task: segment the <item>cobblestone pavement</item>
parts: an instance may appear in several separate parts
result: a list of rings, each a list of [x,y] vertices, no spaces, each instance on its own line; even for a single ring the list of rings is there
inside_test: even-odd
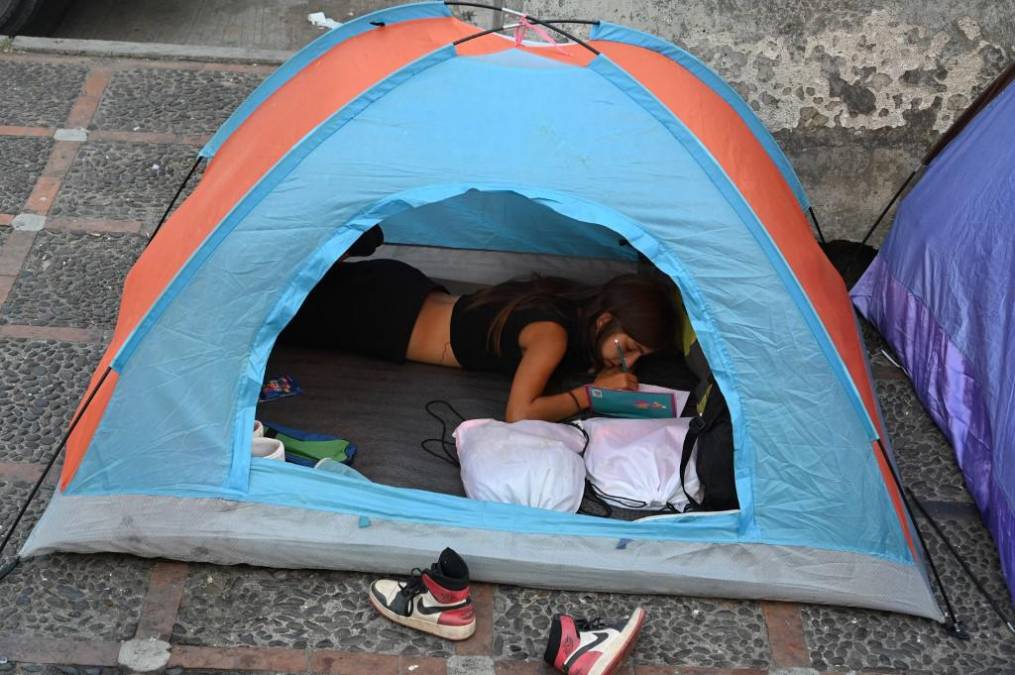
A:
[[[624,613],[637,603],[648,607],[650,619],[623,673],[725,672],[902,671],[965,673],[1015,672],[1015,645],[935,536],[927,541],[974,639],[956,642],[933,622],[873,611],[779,603],[545,591],[477,584],[478,632],[472,639],[455,645],[383,622],[367,604],[367,575],[324,571],[294,571],[179,563],[115,555],[53,555],[24,562],[0,587],[0,672],[125,672],[117,658],[124,640],[157,638],[172,644],[168,672],[238,671],[382,673],[538,673],[550,613],[557,611]],[[191,164],[198,147],[234,107],[272,69],[259,66],[79,58],[5,52],[0,59],[0,95],[0,367],[5,385],[0,391],[0,517],[9,522],[62,434],[114,323],[121,281]],[[877,358],[874,370],[903,475],[999,601],[1006,596],[992,542],[973,508],[946,442],[918,403],[906,378]],[[13,540],[22,542],[53,488],[48,480]]]

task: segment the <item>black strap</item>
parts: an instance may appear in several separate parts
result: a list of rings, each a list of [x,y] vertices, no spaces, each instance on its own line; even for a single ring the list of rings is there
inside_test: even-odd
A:
[[[704,409],[702,413],[692,418],[683,444],[680,467],[681,486],[690,504],[685,511],[701,510],[702,505],[687,492],[685,482],[686,471],[696,443],[701,434],[712,428],[721,415],[724,407],[716,397],[721,395],[713,375],[710,375],[702,395],[706,401]]]
[[[680,475],[681,487],[688,501],[688,506],[685,511],[700,510],[701,504],[687,492],[685,481],[686,470],[693,452],[694,447],[697,440],[700,435],[706,428],[706,423],[702,416],[695,416],[690,420],[688,430],[685,436],[682,451],[680,466]]]

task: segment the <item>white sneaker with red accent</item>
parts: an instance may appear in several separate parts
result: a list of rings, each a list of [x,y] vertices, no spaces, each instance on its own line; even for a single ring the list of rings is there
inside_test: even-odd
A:
[[[638,606],[624,624],[605,622],[598,619],[588,620],[576,619],[568,615],[555,615],[552,620],[549,640],[544,655],[545,661],[567,675],[608,675],[614,672],[635,642],[646,617],[645,610]]]
[[[438,560],[427,570],[414,569],[408,582],[386,579],[375,581],[370,588],[370,601],[383,616],[397,623],[451,640],[463,640],[474,634],[476,625],[474,608],[471,601],[468,567],[460,556],[450,548],[445,548]]]

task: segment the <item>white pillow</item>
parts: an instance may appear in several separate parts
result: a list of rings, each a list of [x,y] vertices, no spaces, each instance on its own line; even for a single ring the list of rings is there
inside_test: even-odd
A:
[[[530,420],[508,423],[490,419],[471,419],[460,424],[454,433],[465,491],[470,498],[495,502],[518,504],[572,513],[577,512],[582,502],[586,473],[581,455],[585,440],[581,431],[569,425]]]

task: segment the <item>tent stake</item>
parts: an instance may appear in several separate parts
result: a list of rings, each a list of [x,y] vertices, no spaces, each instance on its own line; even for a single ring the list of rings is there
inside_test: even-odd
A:
[[[72,421],[67,431],[49,459],[44,470],[35,483],[28,496],[23,503],[19,511],[9,526],[0,547],[0,555],[1,555],[31,503],[65,445],[96,394],[102,386],[112,368],[108,365],[106,370],[87,398],[77,415]],[[0,582],[20,563],[20,556],[15,555],[13,559],[0,566]]]

